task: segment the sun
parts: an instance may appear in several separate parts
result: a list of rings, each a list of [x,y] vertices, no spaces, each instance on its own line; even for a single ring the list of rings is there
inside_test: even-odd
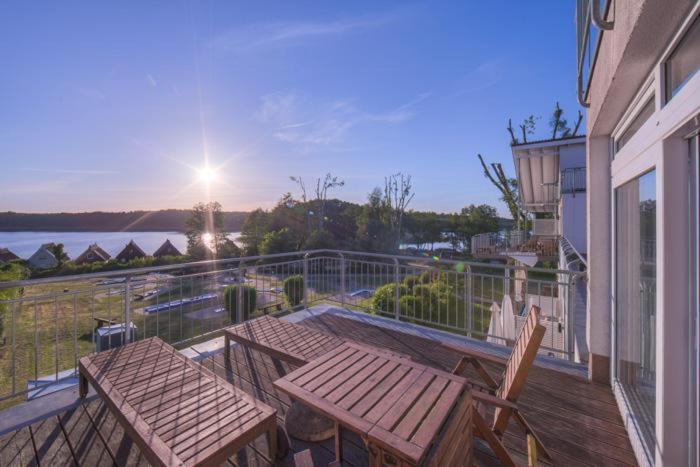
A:
[[[199,181],[209,185],[217,180],[218,175],[214,169],[208,166],[197,169],[198,177]]]

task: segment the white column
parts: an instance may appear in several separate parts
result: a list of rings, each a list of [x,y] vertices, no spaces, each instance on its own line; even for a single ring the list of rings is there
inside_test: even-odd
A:
[[[589,353],[589,378],[594,381],[610,384],[611,334],[611,179],[609,149],[609,136],[588,138],[586,151],[587,175],[587,240],[588,262],[588,297],[586,330]]]
[[[688,465],[689,381],[689,243],[688,141],[679,138],[673,138],[663,142],[663,155],[657,165],[657,245],[656,396],[656,466],[675,466]]]

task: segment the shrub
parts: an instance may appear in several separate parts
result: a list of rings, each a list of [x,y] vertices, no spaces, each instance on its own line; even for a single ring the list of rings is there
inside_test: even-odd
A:
[[[403,278],[403,285],[410,291],[412,290],[414,286],[419,284],[420,282],[420,277],[416,275],[409,275]]]
[[[237,296],[239,288],[240,288],[242,295],[241,300],[243,311],[243,321],[248,320],[251,314],[256,309],[257,293],[254,287],[246,285],[233,285],[226,287],[224,293],[224,305],[229,313],[232,323],[238,322],[236,318],[238,309],[238,303]]]
[[[389,283],[376,289],[371,299],[372,306],[374,310],[392,313],[394,312],[394,303],[396,283]],[[405,285],[401,284],[399,286],[399,297],[407,295],[408,291]]]
[[[304,296],[304,286],[305,288],[304,280],[302,275],[297,274],[287,277],[283,282],[283,289],[289,303],[292,307],[299,305],[302,301]]]
[[[423,298],[419,296],[411,295],[401,296],[399,300],[400,312],[402,316],[409,317],[422,317],[429,311],[429,297]]]
[[[433,276],[432,271],[425,271],[420,274],[419,279],[422,284],[428,284],[432,282]]]

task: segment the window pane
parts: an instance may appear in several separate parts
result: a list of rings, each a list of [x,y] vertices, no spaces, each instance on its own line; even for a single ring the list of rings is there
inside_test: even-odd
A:
[[[627,128],[616,141],[616,151],[619,151],[632,137],[653,114],[655,110],[655,98],[653,94]]]
[[[652,453],[654,449],[655,383],[656,253],[656,225],[655,172],[652,171],[618,188],[615,193],[616,211],[616,365],[616,377],[630,401],[630,407],[642,431],[643,438]]]
[[[666,97],[669,101],[682,87],[700,68],[700,26],[700,17],[698,17],[691,26],[679,44],[673,52],[666,63]]]

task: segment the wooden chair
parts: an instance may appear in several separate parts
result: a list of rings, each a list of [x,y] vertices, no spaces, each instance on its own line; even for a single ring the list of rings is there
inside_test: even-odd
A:
[[[525,322],[515,342],[512,353],[506,363],[505,369],[498,382],[486,369],[479,360],[503,363],[501,359],[457,345],[447,343],[443,345],[464,355],[453,370],[453,374],[462,375],[469,365],[472,365],[485,384],[473,383],[472,393],[475,403],[474,423],[475,433],[487,442],[504,465],[515,465],[500,440],[506,430],[511,416],[515,418],[516,422],[522,427],[528,438],[533,438],[539,452],[547,459],[552,458],[537,435],[519,410],[516,402],[525,384],[528,372],[533,364],[545,332],[545,327],[539,323],[540,308],[532,305]],[[489,426],[485,418],[487,405],[495,407],[493,420]]]

